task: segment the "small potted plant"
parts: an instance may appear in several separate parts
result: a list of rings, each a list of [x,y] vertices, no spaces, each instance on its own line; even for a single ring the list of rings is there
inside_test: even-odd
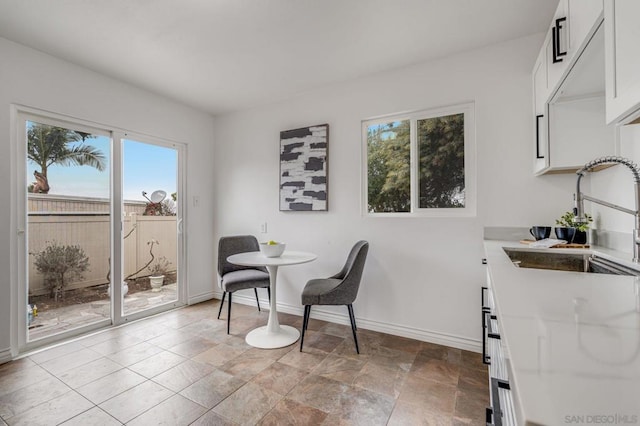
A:
[[[572,212],[566,211],[560,218],[556,220],[556,224],[555,231],[557,238],[565,240],[569,243],[582,244],[586,244],[587,240],[587,235],[586,231],[588,230],[593,219],[591,215],[585,213],[584,216],[585,222],[576,222],[574,214]]]
[[[150,274],[149,278],[151,286],[153,292],[157,292],[160,291],[163,284],[164,276],[170,265],[170,263],[165,256],[161,256],[153,261],[148,267]]]

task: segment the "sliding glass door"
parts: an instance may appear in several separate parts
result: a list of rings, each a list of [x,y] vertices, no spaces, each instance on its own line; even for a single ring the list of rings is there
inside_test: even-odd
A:
[[[20,186],[18,190],[19,245],[18,332],[18,346],[21,351],[111,325],[116,325],[181,305],[185,300],[180,267],[183,255],[181,188],[181,175],[184,146],[149,137],[135,136],[123,132],[63,118],[20,112],[17,116],[17,135],[20,142],[18,171]]]
[[[50,340],[52,336],[79,329],[89,329],[111,324],[111,306],[109,293],[111,241],[111,211],[110,192],[111,170],[111,135],[103,130],[35,117],[23,121],[26,149],[26,181],[22,190],[26,192],[26,243],[27,247],[26,302],[27,342],[43,339]]]
[[[128,139],[122,141],[123,165],[124,233],[123,237],[124,281],[128,296],[124,298],[123,316],[170,303],[177,302],[180,288],[179,279],[179,249],[180,237],[178,227],[180,223],[178,191],[178,167],[179,151],[173,147],[157,145]]]

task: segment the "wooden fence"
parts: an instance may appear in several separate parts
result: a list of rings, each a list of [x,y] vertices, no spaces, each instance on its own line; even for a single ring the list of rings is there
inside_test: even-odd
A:
[[[67,213],[74,212],[109,212],[110,207],[110,203],[109,199],[99,198],[70,196],[64,195],[36,194],[29,193],[28,196],[28,212],[32,213],[37,212],[63,212]],[[126,214],[135,213],[142,215],[143,214],[147,203],[143,201],[124,200],[124,210]]]
[[[84,210],[66,211],[50,199],[32,200],[40,205],[40,210],[30,210],[28,222],[29,274],[29,291],[33,296],[48,293],[43,277],[34,266],[34,254],[44,249],[49,243],[54,242],[60,245],[79,245],[83,250],[89,259],[89,270],[85,272],[83,280],[70,283],[65,289],[75,289],[108,283],[107,276],[109,272],[110,242],[110,220],[107,201],[88,200],[85,204],[80,200],[72,200],[65,208],[83,209],[90,205],[94,207],[94,211]],[[135,212],[137,204],[142,204],[143,211],[145,203],[134,202],[131,209],[125,217],[123,235],[127,236],[124,241],[124,277],[134,273],[145,266],[151,258],[149,241],[157,241],[153,248],[153,253],[156,259],[164,255],[170,263],[169,271],[175,271],[177,263],[177,233],[175,216],[144,216]],[[145,268],[136,275],[142,277],[149,275],[149,271]],[[29,207],[31,208],[32,194],[29,198]],[[67,198],[59,203],[69,203]],[[99,211],[107,205],[107,211]],[[33,198],[43,197],[39,195]]]

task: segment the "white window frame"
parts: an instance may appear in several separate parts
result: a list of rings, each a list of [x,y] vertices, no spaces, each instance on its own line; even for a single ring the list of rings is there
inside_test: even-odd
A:
[[[380,116],[362,120],[361,126],[362,142],[361,169],[362,173],[361,204],[362,215],[369,217],[475,217],[477,213],[477,170],[475,120],[475,102],[468,102],[462,104],[433,108],[417,111]],[[418,120],[444,116],[464,113],[464,151],[465,193],[465,206],[457,208],[419,208],[418,155],[417,124]],[[409,212],[368,212],[368,157],[367,130],[370,125],[386,123],[405,120],[410,120],[410,162],[411,208]]]

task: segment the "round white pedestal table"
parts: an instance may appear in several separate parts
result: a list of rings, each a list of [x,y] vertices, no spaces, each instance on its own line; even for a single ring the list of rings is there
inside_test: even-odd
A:
[[[316,254],[304,252],[290,251],[286,251],[279,257],[269,258],[258,252],[248,252],[236,254],[228,257],[227,260],[231,263],[244,266],[261,266],[266,267],[269,274],[270,282],[270,310],[267,325],[255,329],[248,333],[246,337],[246,341],[249,345],[260,348],[271,349],[285,347],[294,343],[299,339],[300,333],[296,328],[289,326],[279,324],[277,313],[277,294],[276,290],[277,272],[280,266],[294,265],[311,262],[317,258]]]

